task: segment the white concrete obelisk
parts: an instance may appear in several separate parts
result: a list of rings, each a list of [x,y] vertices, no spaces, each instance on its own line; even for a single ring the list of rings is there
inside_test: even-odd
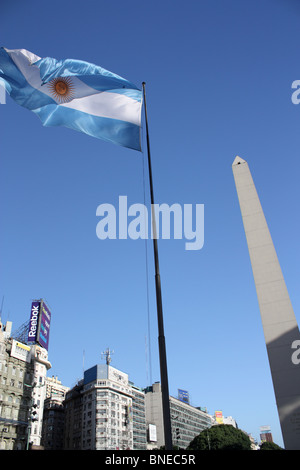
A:
[[[247,162],[239,157],[236,157],[232,165],[233,172],[252,268],[261,316],[276,401],[285,448],[289,450],[300,450],[300,333],[276,253],[265,218]]]

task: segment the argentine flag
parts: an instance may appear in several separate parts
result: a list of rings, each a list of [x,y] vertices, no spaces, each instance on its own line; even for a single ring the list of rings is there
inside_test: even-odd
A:
[[[58,60],[51,58],[42,58],[24,49],[11,50],[4,48],[0,48],[0,79],[4,84],[6,90],[18,104],[34,112],[41,119],[43,126],[64,126],[104,140],[137,150],[141,150],[140,135],[141,123],[142,91],[125,79],[100,67],[83,61],[70,59]]]

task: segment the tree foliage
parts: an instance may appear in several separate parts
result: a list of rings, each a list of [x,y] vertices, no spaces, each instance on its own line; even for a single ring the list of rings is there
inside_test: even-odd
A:
[[[197,436],[193,439],[187,448],[189,450],[251,450],[251,442],[248,436],[242,431],[230,425],[221,424],[221,425],[212,426],[211,428],[204,430]]]
[[[280,446],[272,442],[263,442],[260,447],[260,450],[283,450]]]

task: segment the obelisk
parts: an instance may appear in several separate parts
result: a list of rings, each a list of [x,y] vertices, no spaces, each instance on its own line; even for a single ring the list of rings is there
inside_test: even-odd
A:
[[[240,157],[236,157],[232,165],[233,173],[246,237],[258,300],[274,390],[285,449],[290,450],[300,450],[300,333],[282,272],[262,208],[247,162]]]

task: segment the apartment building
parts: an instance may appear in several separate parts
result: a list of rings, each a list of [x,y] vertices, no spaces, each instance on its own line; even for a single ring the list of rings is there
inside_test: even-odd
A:
[[[65,449],[100,450],[130,450],[146,448],[145,404],[143,391],[129,382],[127,374],[107,364],[98,364],[84,372],[84,379],[73,389],[67,392],[65,402]]]
[[[211,427],[215,422],[213,417],[198,407],[191,406],[191,405],[174,397],[170,396],[170,409],[172,437],[173,446],[176,446],[185,449],[193,439],[196,436],[205,429]],[[164,439],[163,414],[162,405],[161,384],[157,382],[145,390],[146,420],[148,431],[149,440],[148,448],[159,448],[165,444]]]
[[[48,355],[47,350],[36,344],[31,346],[16,340],[11,337],[11,322],[6,322],[5,325],[0,322],[0,441],[0,449],[7,450],[24,450],[30,448],[39,448],[41,444],[43,409],[45,395],[45,379],[47,371],[52,367],[48,359]]]
[[[65,412],[64,404],[65,396],[69,388],[63,385],[57,377],[51,376],[53,377],[46,377],[46,397],[44,403],[43,425],[42,430],[42,444],[45,450],[62,450],[64,445],[64,422]]]

